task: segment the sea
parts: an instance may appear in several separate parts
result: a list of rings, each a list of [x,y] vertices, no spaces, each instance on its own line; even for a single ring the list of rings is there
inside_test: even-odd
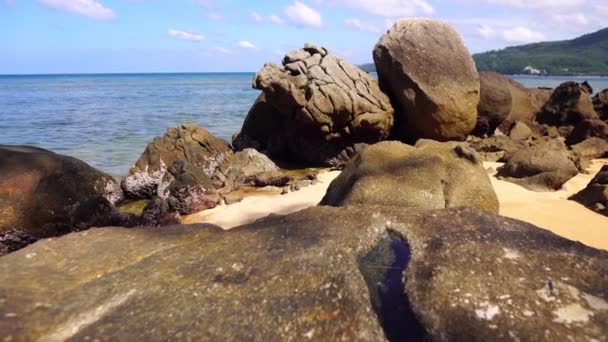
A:
[[[163,74],[97,74],[75,75],[0,75],[0,144],[31,145],[79,158],[93,166],[118,178],[126,173],[154,137],[163,135],[167,128],[185,123],[195,123],[204,127],[217,136],[230,141],[233,134],[239,131],[246,114],[260,92],[251,86],[254,73],[167,73]],[[596,92],[608,88],[608,78],[592,77],[587,78],[571,77],[511,76],[528,87],[554,87],[566,81],[588,81]]]

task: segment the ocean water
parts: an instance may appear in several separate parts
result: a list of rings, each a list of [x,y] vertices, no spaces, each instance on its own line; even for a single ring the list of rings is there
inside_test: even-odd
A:
[[[185,123],[198,123],[214,134],[229,141],[233,133],[238,131],[248,110],[260,92],[252,88],[251,84],[254,73],[193,73],[189,74],[133,74],[0,76],[0,144],[33,145],[78,158],[116,177],[124,175],[154,137],[164,134],[167,128]],[[608,78],[572,78],[513,76],[528,87],[546,86],[554,87],[567,80],[583,81],[587,79],[596,91],[608,88]]]

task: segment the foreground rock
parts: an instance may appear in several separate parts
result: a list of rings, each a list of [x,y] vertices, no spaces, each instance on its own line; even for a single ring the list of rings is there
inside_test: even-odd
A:
[[[499,208],[498,200],[486,172],[474,151],[465,147],[447,143],[441,143],[429,140],[420,140],[415,147],[394,141],[378,143],[367,148],[347,164],[343,172],[331,183],[325,196],[321,202],[322,205],[340,206],[360,204],[371,205],[388,205],[434,209],[464,206],[469,206],[497,213]]]
[[[480,83],[474,62],[462,39],[452,27],[445,23],[429,19],[401,19],[381,37],[374,49],[373,55],[381,86],[390,96],[394,105],[397,136],[403,140],[414,140],[420,138],[427,138],[441,141],[452,140],[464,140],[475,126],[477,119],[477,106],[479,102]]]
[[[558,190],[571,178],[578,174],[578,170],[563,142],[556,139],[546,139],[515,152],[507,161],[505,165],[498,169],[498,177],[505,180],[519,185],[534,191],[553,191]]]
[[[608,165],[604,165],[599,172],[590,182],[587,187],[569,198],[570,199],[578,202],[592,210],[604,215],[608,217]]]
[[[128,218],[118,213],[113,205],[122,199],[122,191],[114,179],[110,176],[93,168],[80,160],[34,147],[0,145],[0,234],[6,233],[2,241],[12,241],[10,250],[17,249],[19,241],[30,241],[38,238],[59,235],[96,226],[128,224]],[[19,236],[28,236],[25,240]]]
[[[256,75],[253,82],[253,87],[264,91],[249,112],[239,135],[235,137],[233,144],[238,150],[249,147],[264,151],[272,157],[306,164],[325,165],[332,164],[341,151],[357,143],[373,143],[388,138],[393,126],[393,109],[386,95],[382,93],[373,77],[322,47],[307,44],[304,48],[290,52],[283,58],[283,68],[269,62]]]
[[[492,135],[497,127],[508,117],[511,112],[512,106],[512,97],[509,85],[509,80],[507,76],[492,72],[479,72],[480,82],[480,100],[477,109],[478,113],[477,122],[474,132],[476,136]]]
[[[189,124],[178,127],[169,128],[164,136],[155,138],[147,147],[134,166],[124,178],[121,185],[128,197],[135,198],[151,198],[157,195],[158,186],[165,176],[169,167],[177,160],[184,160],[196,167],[200,167],[209,178],[228,155],[232,155],[232,149],[226,141],[215,137],[203,128],[193,124]]]
[[[395,207],[369,207],[316,207],[284,217],[272,217],[226,232],[212,226],[177,226],[160,229],[103,228],[36,243],[22,251],[0,258],[0,335],[5,340],[143,340],[387,340],[481,340],[564,341],[570,336],[601,341],[608,332],[608,254],[565,239],[528,224],[468,208],[423,212]]]

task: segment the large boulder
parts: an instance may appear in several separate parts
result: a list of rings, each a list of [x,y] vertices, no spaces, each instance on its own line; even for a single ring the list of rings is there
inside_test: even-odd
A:
[[[5,241],[10,236],[28,235],[32,239],[58,235],[91,227],[118,224],[126,224],[126,218],[117,213],[114,205],[122,199],[122,191],[113,177],[95,169],[84,162],[75,158],[58,154],[35,147],[0,145],[0,234],[7,233]]]
[[[463,206],[469,206],[497,213],[499,206],[497,198],[486,172],[474,151],[459,145],[428,140],[419,140],[415,147],[394,141],[381,142],[365,149],[348,163],[341,174],[331,183],[320,205],[340,206],[360,204],[365,205],[387,205],[433,209]]]
[[[586,82],[580,83],[570,81],[561,84],[553,92],[549,100],[543,107],[536,117],[536,121],[540,123],[558,127],[563,126],[575,126],[584,120],[593,119],[597,119],[598,116],[593,106],[591,95],[593,91],[590,85]]]
[[[233,144],[238,150],[251,147],[264,151],[274,158],[288,160],[305,164],[328,165],[344,149],[357,143],[372,143],[386,139],[393,129],[393,109],[387,96],[381,92],[377,83],[372,76],[322,47],[306,43],[304,48],[290,52],[283,58],[283,67],[270,63],[266,64],[256,75],[253,81],[253,87],[263,91],[245,119],[241,132],[235,137]]]
[[[184,160],[176,160],[169,169],[158,190],[160,198],[166,199],[172,210],[184,215],[190,214],[208,209],[213,208],[219,203],[220,199],[214,184],[211,179],[202,168],[195,166]]]
[[[553,92],[553,89],[547,88],[526,88],[520,83],[507,77],[508,84],[508,88],[510,92],[512,100],[511,110],[503,124],[498,128],[503,129],[507,128],[515,122],[520,121],[527,124],[533,121],[536,116],[548,100]]]
[[[238,188],[243,185],[254,186],[275,186],[282,187],[292,180],[290,176],[281,171],[277,165],[265,155],[252,148],[247,148],[235,153],[224,161],[218,168],[213,178],[217,185],[221,187],[226,187],[230,189]]]
[[[480,96],[480,81],[474,62],[461,37],[449,24],[429,19],[401,19],[381,37],[374,49],[373,55],[381,86],[390,96],[395,107],[396,134],[399,139],[409,141],[421,138],[427,138],[441,141],[452,140],[464,140],[475,126],[477,119],[477,107]]]
[[[587,187],[569,198],[601,214],[608,216],[608,165],[604,165],[587,186]]]
[[[579,156],[584,159],[594,159],[608,157],[608,140],[602,139],[595,137],[591,137],[579,143],[569,146],[575,155]]]
[[[575,125],[566,138],[566,145],[572,145],[577,144],[589,138],[594,137],[602,139],[608,141],[608,123],[605,122],[599,119],[587,119],[581,121]]]
[[[511,112],[512,104],[512,97],[509,85],[509,80],[507,76],[492,72],[479,72],[480,82],[480,100],[477,108],[478,114],[476,127],[473,133],[478,136],[492,135],[497,127],[508,117]]]
[[[214,136],[202,127],[192,124],[188,124],[177,127],[169,128],[164,136],[155,138],[146,148],[144,152],[123,179],[121,185],[127,196],[133,198],[151,198],[158,194],[158,188],[173,162],[179,160],[184,160],[197,167],[201,167],[207,176],[211,177],[218,167],[226,157],[233,153],[229,143]]]
[[[608,89],[605,89],[600,92],[594,96],[592,101],[594,106],[594,108],[602,120],[607,121],[608,121]]]
[[[371,341],[399,340],[461,341],[484,340],[565,341],[570,337],[601,341],[608,333],[608,253],[568,240],[526,223],[465,207],[425,212],[401,207],[316,207],[286,216],[269,217],[252,224],[226,231],[207,225],[136,229],[104,228],[37,243],[0,259],[0,336],[5,340],[207,340],[230,341],[352,340]]]
[[[559,190],[570,179],[579,173],[575,164],[572,160],[569,152],[563,142],[559,140],[546,138],[517,151],[510,156],[505,164],[498,169],[497,176],[501,179],[514,183],[533,191],[552,191]]]

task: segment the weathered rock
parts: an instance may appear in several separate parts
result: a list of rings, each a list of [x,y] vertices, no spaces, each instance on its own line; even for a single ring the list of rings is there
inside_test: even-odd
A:
[[[231,205],[242,201],[244,198],[243,196],[234,194],[227,194],[223,196],[223,198],[225,205]]]
[[[593,97],[593,100],[592,100],[595,111],[596,111],[601,119],[605,121],[608,121],[608,89],[604,89]]]
[[[519,121],[516,121],[512,126],[509,132],[509,137],[514,140],[519,141],[524,141],[531,137],[533,133],[531,129],[525,124]]]
[[[604,165],[596,175],[590,182],[587,187],[568,199],[578,202],[592,210],[593,210],[603,215],[608,216],[608,165]]]
[[[511,114],[512,100],[508,77],[494,72],[479,72],[480,82],[480,101],[477,107],[478,114],[476,127],[473,133],[478,136],[492,135],[497,127]]]
[[[134,166],[124,178],[121,185],[128,197],[135,198],[151,198],[157,194],[158,186],[167,172],[167,168],[171,166],[175,160],[185,160],[195,166],[202,168],[207,176],[211,176],[226,157],[232,154],[232,149],[226,141],[215,137],[203,128],[193,124],[187,124],[179,127],[169,128],[163,137],[157,137],[147,147]]]
[[[542,110],[536,117],[536,121],[542,124],[547,124],[553,126],[574,126],[586,119],[597,119],[598,116],[593,107],[591,97],[592,89],[587,82],[580,83],[572,82],[565,82],[555,89],[547,103],[543,106]]]
[[[0,231],[0,256],[2,256],[20,249],[25,247],[39,240],[40,238],[36,236],[29,234],[19,230],[14,229],[12,230],[4,231]]]
[[[390,96],[395,107],[395,121],[397,138],[408,141],[420,138],[427,138],[441,141],[452,140],[464,140],[474,128],[477,120],[477,106],[479,102],[480,81],[474,62],[458,33],[449,24],[429,19],[401,19],[381,37],[374,49],[373,55],[381,86]]]
[[[589,120],[583,120],[577,124],[573,128],[566,137],[566,145],[573,145],[581,142],[592,137],[596,137],[608,141],[608,123],[605,122],[599,119],[593,119]]]
[[[243,185],[257,186],[261,187],[266,186],[273,186],[282,187],[293,179],[281,171],[277,165],[265,155],[252,148],[246,148],[225,159],[214,174],[213,179],[217,186],[222,187],[237,188]]]
[[[146,205],[140,219],[140,224],[144,226],[150,226],[154,227],[181,224],[181,218],[178,212],[172,209],[167,200],[159,197],[155,197]]]
[[[533,120],[548,100],[553,92],[553,89],[547,88],[527,88],[517,81],[507,78],[509,91],[510,91],[512,100],[511,111],[507,118],[499,128],[502,129],[507,128],[515,122],[520,121],[526,123],[532,122]]]
[[[584,158],[590,159],[603,158],[608,156],[608,141],[595,137],[591,137],[577,144],[570,146],[571,150],[576,154]]]
[[[202,168],[195,166],[184,160],[176,160],[168,170],[169,171],[159,189],[159,197],[166,199],[172,210],[184,215],[190,214],[215,207],[220,200],[213,183]],[[165,189],[164,184],[169,184]]]
[[[391,205],[403,207],[415,207],[431,209],[465,206],[469,206],[498,213],[498,200],[483,166],[472,149],[457,145],[426,140],[420,140],[415,147],[392,141],[383,142],[370,146],[357,155],[345,168],[343,172],[331,183],[320,205],[340,206],[360,204],[367,205]]]
[[[516,152],[507,160],[506,164],[498,169],[498,177],[505,180],[519,185],[534,191],[550,191],[559,190],[563,184],[579,173],[575,163],[570,159],[570,155],[563,142],[556,139],[544,139],[531,146],[526,147]]]
[[[469,146],[475,150],[483,161],[490,161],[494,162],[499,161],[505,161],[516,152],[527,146],[524,142],[514,140],[507,136],[503,135],[497,135],[478,140],[469,142]]]
[[[43,241],[0,259],[0,336],[5,340],[83,340],[89,337],[104,340],[336,340],[392,341],[400,340],[463,341],[478,340],[565,341],[568,336],[602,341],[608,332],[608,253],[560,237],[526,223],[467,208],[422,212],[401,207],[316,207],[287,216],[274,216],[227,232],[208,225],[137,229],[105,228]]]
[[[328,165],[344,148],[359,143],[373,143],[388,138],[393,126],[393,109],[387,96],[382,92],[373,77],[322,47],[307,44],[304,48],[288,53],[283,60],[283,68],[269,62],[256,75],[253,82],[253,87],[264,91],[249,112],[239,135],[234,139],[233,144],[237,149],[253,147],[266,152],[272,157],[304,163]]]
[[[73,157],[56,154],[50,151],[32,147],[0,145],[0,232],[15,230],[37,237],[54,236],[95,226],[128,224],[128,217],[121,215],[113,205],[122,199],[122,191],[114,179],[110,176]]]

